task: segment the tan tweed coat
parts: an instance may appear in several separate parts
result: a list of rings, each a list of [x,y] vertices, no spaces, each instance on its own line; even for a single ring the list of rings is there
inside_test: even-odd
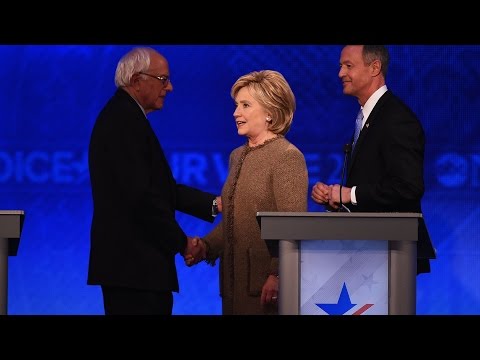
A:
[[[204,239],[208,244],[207,262],[214,263],[216,258],[220,258],[220,291],[222,298],[222,314],[278,314],[278,309],[276,305],[261,306],[260,299],[262,288],[269,274],[278,274],[278,258],[271,258],[266,245],[260,236],[260,230],[256,217],[257,211],[307,211],[308,174],[304,156],[297,148],[281,135],[256,147],[242,146],[231,152],[229,162],[229,173],[222,190],[222,203],[223,207],[222,220]]]

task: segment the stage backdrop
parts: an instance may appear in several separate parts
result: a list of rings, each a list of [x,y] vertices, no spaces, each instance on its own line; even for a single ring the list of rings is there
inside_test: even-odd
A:
[[[18,255],[9,259],[8,314],[103,314],[100,287],[86,285],[92,206],[87,159],[89,137],[97,114],[115,90],[113,78],[118,59],[136,44],[109,46],[74,46],[64,45],[0,46],[0,210],[25,210],[26,217]],[[292,128],[286,136],[306,154],[311,186],[317,181],[336,182],[340,180],[343,145],[350,139],[358,104],[355,98],[344,96],[338,75],[341,46],[327,45],[214,45],[152,45],[168,58],[174,90],[167,98],[163,110],[148,116],[167,154],[177,181],[218,193],[226,177],[228,156],[231,150],[244,143],[245,139],[238,136],[232,115],[234,106],[229,94],[231,86],[238,77],[253,70],[274,69],[283,73],[297,97],[297,109]],[[426,191],[423,201],[424,215],[439,258],[432,262],[432,273],[418,276],[417,309],[419,314],[480,314],[480,241],[478,220],[480,216],[480,121],[479,70],[480,46],[418,46],[397,45],[389,47],[392,59],[387,81],[388,86],[416,112],[426,130]],[[218,268],[201,264],[192,268],[185,267],[181,257],[177,256],[181,292],[175,295],[174,314],[221,314],[221,303],[218,293]],[[213,226],[180,213],[177,218],[188,235],[205,235]],[[323,211],[323,207],[310,203],[309,211]]]

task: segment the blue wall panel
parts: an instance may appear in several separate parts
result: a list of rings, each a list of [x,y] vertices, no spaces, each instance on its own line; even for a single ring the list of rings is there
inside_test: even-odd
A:
[[[86,285],[92,207],[87,160],[88,140],[96,115],[114,91],[113,77],[117,61],[132,46],[0,45],[0,209],[25,209],[26,217],[18,255],[9,259],[8,313],[13,314],[103,314],[100,288]],[[228,156],[231,150],[245,141],[237,134],[232,114],[235,107],[229,95],[231,85],[239,76],[252,70],[273,69],[282,71],[297,97],[297,110],[292,128],[287,137],[305,153],[312,186],[316,181],[339,182],[343,145],[350,138],[358,105],[355,98],[344,96],[338,77],[340,46],[328,45],[153,45],[169,59],[174,91],[167,97],[164,109],[150,115],[151,122],[166,152],[177,180],[210,191],[219,192],[226,175]],[[432,273],[418,276],[417,308],[418,314],[480,314],[480,238],[479,234],[480,196],[480,121],[479,71],[480,46],[442,46],[397,45],[389,47],[392,59],[386,84],[416,112],[424,126],[427,139],[425,179],[426,193],[423,202],[424,215],[438,254],[438,259],[432,262]],[[181,293],[175,295],[174,314],[221,314],[218,292],[218,267],[210,267],[203,263],[188,269],[177,256]],[[178,219],[188,235],[205,235],[213,226],[180,213]],[[310,211],[322,211],[322,207],[309,203]]]

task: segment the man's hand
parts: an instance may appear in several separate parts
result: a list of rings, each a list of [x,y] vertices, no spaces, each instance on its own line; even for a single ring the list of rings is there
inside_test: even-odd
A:
[[[206,258],[206,246],[204,242],[198,236],[192,237],[187,237],[187,245],[185,251],[183,255],[186,266],[191,266],[196,264],[202,261]]]
[[[335,184],[330,186],[331,191],[329,197],[329,204],[332,208],[337,209],[339,208],[340,204],[340,186],[339,184]],[[347,187],[341,187],[342,195],[342,204],[347,204],[351,202],[351,188]]]
[[[327,205],[329,202],[329,197],[331,189],[330,186],[326,185],[326,184],[321,182],[317,182],[313,187],[312,189],[311,196],[314,201],[318,203],[323,205]]]

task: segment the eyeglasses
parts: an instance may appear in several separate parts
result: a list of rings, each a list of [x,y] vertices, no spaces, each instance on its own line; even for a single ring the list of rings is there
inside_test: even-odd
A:
[[[164,75],[160,76],[157,76],[142,72],[139,72],[139,74],[142,74],[156,79],[162,82],[162,83],[164,87],[168,86],[169,82],[170,81],[169,76]]]

